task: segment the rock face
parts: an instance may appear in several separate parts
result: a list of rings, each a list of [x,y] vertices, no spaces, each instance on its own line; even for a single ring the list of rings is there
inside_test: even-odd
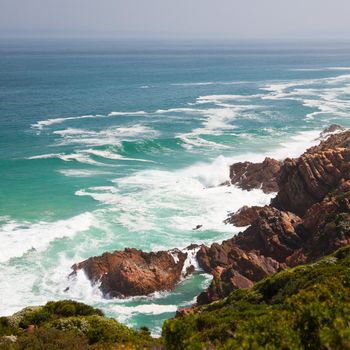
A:
[[[234,289],[247,287],[266,276],[285,268],[308,262],[312,262],[323,256],[331,253],[340,247],[350,243],[350,131],[344,131],[330,136],[317,146],[311,148],[298,158],[285,160],[279,172],[278,183],[279,191],[270,206],[260,207],[244,207],[228,218],[226,222],[238,225],[252,224],[246,230],[235,237],[220,244],[213,244],[210,248],[202,247],[198,253],[198,260],[201,267],[207,272],[213,274],[214,278],[209,288],[198,297],[198,303],[206,303],[226,296]]]
[[[220,244],[215,243],[210,247],[201,247],[197,255],[198,263],[206,272],[211,273],[214,277],[213,281],[207,291],[203,292],[198,298],[198,303],[206,303],[226,296],[233,290],[239,288],[245,288],[251,286],[256,282],[270,274],[280,271],[286,267],[285,261],[287,257],[293,253],[295,249],[299,247],[302,239],[295,230],[302,220],[298,217],[290,212],[283,212],[271,207],[260,208],[258,217],[248,229],[234,237]]]
[[[332,124],[321,132],[320,137],[320,138],[324,138],[329,136],[330,134],[337,133],[343,131],[345,131],[345,129],[341,126],[337,124]]]
[[[262,163],[242,162],[236,163],[230,166],[230,175],[231,183],[236,185],[244,190],[261,189],[266,193],[270,193],[278,191],[277,177],[279,173],[281,166],[280,162],[274,159],[270,158],[266,158]]]
[[[255,206],[252,207],[244,206],[237,211],[237,212],[229,214],[228,218],[223,222],[226,224],[231,224],[237,227],[242,227],[250,225],[259,217],[259,211],[265,207]]]
[[[291,211],[299,215],[304,215],[308,209],[314,204],[323,200],[327,193],[336,187],[342,179],[346,180],[350,179],[350,148],[343,148],[350,146],[350,132],[345,132],[338,134],[332,135],[318,146],[313,147],[306,152],[300,157],[296,159],[286,159],[282,167],[278,180],[278,184],[280,189],[276,197],[272,200],[271,205],[279,209]]]
[[[100,288],[104,294],[109,297],[118,297],[148,295],[156,291],[171,290],[181,278],[187,254],[175,249],[171,251],[164,251],[145,253],[140,250],[127,248],[123,251],[116,251],[113,253],[105,253],[100,256],[90,258],[73,266],[73,274],[82,269],[93,283],[100,282]]]

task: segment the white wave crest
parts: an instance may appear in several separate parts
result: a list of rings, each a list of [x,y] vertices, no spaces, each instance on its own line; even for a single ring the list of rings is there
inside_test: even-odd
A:
[[[84,119],[106,118],[110,117],[119,116],[129,116],[142,115],[146,115],[148,114],[144,111],[126,112],[119,112],[113,111],[115,112],[112,112],[107,115],[87,115],[71,117],[51,118],[52,119],[40,120],[30,126],[35,129],[41,130],[44,128],[52,125],[64,123],[68,121]]]
[[[93,214],[87,212],[66,220],[61,220],[54,222],[44,222],[32,223],[26,222],[20,223],[13,221],[8,222],[0,227],[0,233],[2,244],[2,249],[0,253],[0,262],[4,262],[15,257],[20,257],[31,249],[42,250],[46,248],[50,242],[56,239],[66,237],[73,237],[76,233],[88,230],[94,223],[94,218]]]

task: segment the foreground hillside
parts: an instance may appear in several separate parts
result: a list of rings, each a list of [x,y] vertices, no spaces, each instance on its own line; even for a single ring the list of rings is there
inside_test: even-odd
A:
[[[167,349],[310,349],[350,349],[350,246],[339,250],[335,253],[315,263],[286,270],[266,278],[251,288],[233,291],[226,299],[191,310],[183,317],[166,321],[163,328],[163,336]]]
[[[69,301],[51,302],[41,307],[27,308],[9,317],[0,317],[0,349],[66,350],[113,349],[165,349],[169,350],[224,349],[350,349],[350,247],[347,246],[315,263],[288,269],[266,278],[253,287],[234,291],[226,298],[208,305],[190,309],[180,317],[166,321],[163,326],[163,339],[152,339],[146,329],[135,331],[111,319],[104,317],[101,311],[80,303]]]

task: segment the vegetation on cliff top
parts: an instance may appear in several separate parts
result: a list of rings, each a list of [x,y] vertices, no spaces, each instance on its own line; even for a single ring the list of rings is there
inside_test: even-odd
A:
[[[28,349],[37,350],[61,350],[66,349],[70,350],[105,349],[144,349],[157,348],[161,340],[152,338],[145,327],[139,331],[133,330],[119,323],[113,319],[104,317],[102,311],[87,305],[69,300],[64,301],[50,302],[43,306],[26,308],[11,316],[0,318],[0,350],[6,350]],[[28,327],[33,328],[30,332]]]
[[[163,327],[163,333],[166,349],[283,349],[350,349],[350,247],[345,247],[316,263],[286,270],[269,277],[258,283],[252,288],[238,290],[230,294],[227,298],[209,305],[197,308],[194,312],[183,317],[166,321]]]

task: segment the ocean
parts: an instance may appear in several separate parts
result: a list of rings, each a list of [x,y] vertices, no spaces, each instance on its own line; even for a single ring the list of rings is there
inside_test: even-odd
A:
[[[136,328],[147,325],[155,335],[160,334],[163,321],[175,314],[177,308],[191,305],[197,296],[210,282],[210,277],[200,271],[180,283],[174,291],[158,293],[150,296],[124,299],[104,299],[96,285],[92,286],[83,273],[68,279],[73,264],[104,252],[133,247],[149,251],[185,247],[192,243],[220,242],[238,233],[241,229],[222,223],[228,214],[245,205],[265,205],[273,197],[258,190],[247,192],[234,187],[218,186],[228,180],[230,164],[239,161],[261,161],[266,155],[280,159],[301,154],[307,147],[315,143],[320,131],[334,122],[350,128],[350,43],[303,43],[211,41],[71,40],[1,40],[0,44],[0,315],[12,314],[25,306],[43,304],[50,300],[73,299],[101,308],[107,315]],[[203,225],[199,230],[192,230],[198,225]]]

